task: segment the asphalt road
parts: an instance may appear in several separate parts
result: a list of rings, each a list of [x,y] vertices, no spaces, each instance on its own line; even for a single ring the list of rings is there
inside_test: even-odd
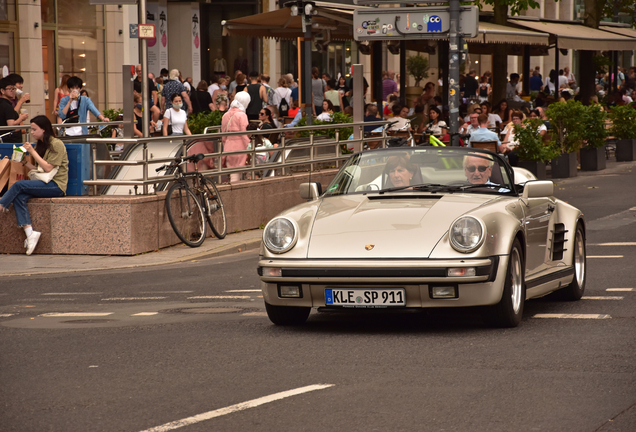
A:
[[[404,314],[372,313],[360,315],[313,311],[305,327],[283,328],[272,325],[265,315],[255,268],[257,253],[252,252],[158,268],[37,277],[0,278],[0,431],[140,431],[182,420],[180,431],[413,431],[636,431],[636,281],[632,270],[636,252],[636,174],[627,168],[614,174],[565,180],[557,184],[557,196],[583,209],[588,221],[588,279],[585,299],[574,303],[561,302],[550,296],[527,302],[523,321],[517,329],[490,329],[472,311],[452,310]],[[598,314],[600,319],[538,318],[542,314]],[[62,313],[77,313],[83,316],[50,316]],[[279,393],[297,389],[297,394]],[[154,430],[172,430],[168,425]]]

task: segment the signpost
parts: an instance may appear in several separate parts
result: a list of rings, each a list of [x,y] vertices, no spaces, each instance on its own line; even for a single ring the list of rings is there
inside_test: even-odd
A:
[[[448,92],[451,145],[459,146],[459,66],[465,58],[465,44],[462,38],[477,37],[479,25],[479,11],[477,6],[460,6],[459,0],[448,0],[448,6],[415,7],[411,8],[385,8],[359,9],[354,12],[353,27],[354,38],[358,41],[423,40],[449,38]],[[353,0],[357,4],[371,4],[376,5],[390,2],[379,0]],[[420,0],[418,4],[431,2],[427,0]]]
[[[390,8],[355,10],[354,15],[353,26],[355,39],[360,41],[367,40],[402,40],[439,39],[450,32],[451,22],[451,14],[448,7],[427,7],[423,8]],[[478,33],[478,6],[462,6],[460,12],[459,32],[466,37],[475,37]]]

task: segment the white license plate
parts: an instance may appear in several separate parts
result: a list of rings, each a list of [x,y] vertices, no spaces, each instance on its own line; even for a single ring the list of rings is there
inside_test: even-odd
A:
[[[335,288],[327,288],[325,291],[325,301],[327,306],[337,306],[361,308],[381,308],[405,306],[405,289],[357,289]]]

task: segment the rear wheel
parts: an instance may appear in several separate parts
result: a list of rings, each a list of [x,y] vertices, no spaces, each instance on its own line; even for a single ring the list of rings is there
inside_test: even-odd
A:
[[[574,239],[574,247],[573,264],[575,275],[571,284],[557,292],[559,298],[568,301],[573,301],[580,300],[584,293],[586,281],[586,253],[585,236],[582,225],[578,223]]]
[[[191,247],[197,247],[201,245],[205,239],[206,235],[206,229],[204,213],[198,200],[194,193],[185,184],[177,182],[170,187],[166,196],[166,210],[169,220],[176,235],[187,245]]]
[[[514,327],[518,326],[522,319],[525,297],[525,287],[524,274],[525,270],[521,246],[519,240],[515,238],[510,254],[502,298],[498,304],[486,308],[483,313],[483,320],[490,325],[498,327]]]
[[[277,325],[286,326],[290,326],[301,325],[305,323],[311,311],[311,307],[300,307],[276,306],[265,303],[266,311],[271,322]]]
[[[224,206],[221,199],[220,194],[215,184],[210,180],[204,177],[203,176],[201,183],[202,189],[204,193],[205,197],[202,197],[202,203],[204,207],[206,219],[210,227],[214,234],[218,239],[222,239],[226,236],[227,232],[226,216]]]

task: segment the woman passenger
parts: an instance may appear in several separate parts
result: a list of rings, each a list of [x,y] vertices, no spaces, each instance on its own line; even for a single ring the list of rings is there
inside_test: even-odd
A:
[[[410,156],[407,154],[399,154],[401,155],[392,156],[388,158],[384,171],[387,176],[385,183],[385,188],[406,186],[418,184],[422,184],[422,177],[419,168],[416,164],[410,162]]]

